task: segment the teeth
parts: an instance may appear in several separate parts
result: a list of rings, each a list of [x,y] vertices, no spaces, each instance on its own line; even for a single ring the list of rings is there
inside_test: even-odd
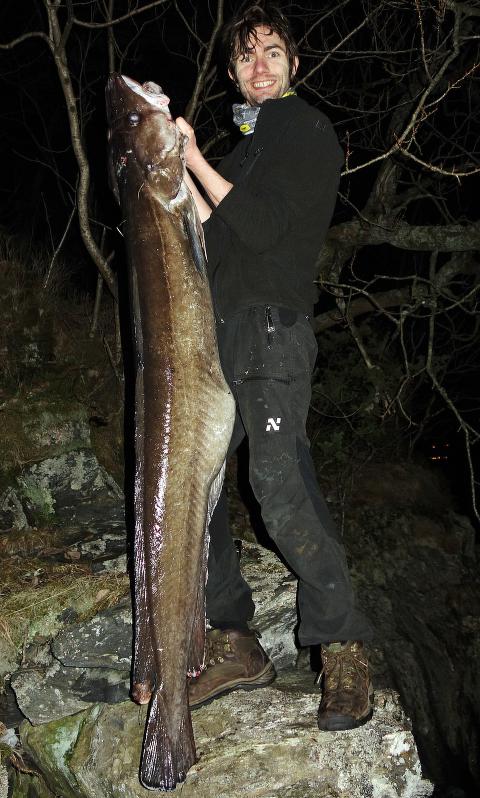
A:
[[[264,81],[256,83],[253,84],[253,87],[257,89],[258,88],[262,88],[267,87],[271,85],[273,85],[274,81],[272,80],[268,81]]]

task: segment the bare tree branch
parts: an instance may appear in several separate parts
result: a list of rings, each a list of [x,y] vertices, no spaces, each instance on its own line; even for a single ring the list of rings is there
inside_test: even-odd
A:
[[[110,19],[103,23],[91,22],[84,21],[74,17],[72,22],[76,25],[80,27],[92,29],[98,29],[107,28],[121,23],[132,18],[137,15],[160,5],[163,5],[171,0],[154,0],[154,2],[147,3],[146,5],[131,11],[115,19]]]
[[[373,312],[371,310],[384,310],[390,307],[397,307],[403,304],[411,298],[411,292],[409,287],[404,289],[395,289],[384,292],[380,292],[366,296],[361,296],[351,300],[348,305],[348,316],[352,319],[364,314]],[[319,334],[325,330],[342,323],[346,323],[346,315],[337,308],[314,317],[313,322],[313,327],[315,334]]]
[[[224,0],[217,0],[217,13],[215,25],[212,31],[206,53],[201,67],[198,73],[197,78],[193,92],[185,112],[185,117],[188,122],[192,121],[199,100],[200,94],[203,89],[206,77],[211,64],[215,45],[218,35],[223,24],[223,20]]]
[[[35,38],[39,38],[46,42],[46,43],[51,49],[52,45],[51,41],[46,34],[40,31],[32,31],[24,34],[6,43],[0,43],[0,49],[9,50],[26,41]]]
[[[79,169],[78,204],[78,212],[81,235],[88,252],[99,270],[113,296],[117,294],[115,280],[107,261],[100,251],[95,241],[90,227],[88,203],[88,193],[90,182],[90,168],[82,141],[75,95],[68,66],[66,52],[62,44],[63,38],[57,14],[58,7],[56,3],[51,0],[44,0],[51,33],[52,51],[65,98],[73,148]]]

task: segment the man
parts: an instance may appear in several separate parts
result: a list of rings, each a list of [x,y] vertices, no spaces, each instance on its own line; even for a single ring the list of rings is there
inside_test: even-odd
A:
[[[290,85],[298,66],[298,56],[287,20],[277,9],[255,5],[240,14],[226,28],[224,39],[229,60],[228,73],[246,102],[234,106],[234,118],[245,136],[215,172],[199,151],[192,128],[181,117],[176,123],[189,139],[186,151],[186,165],[206,192],[207,202],[189,176],[188,180],[204,225],[213,301],[218,323],[219,350],[224,373],[237,402],[237,415],[229,453],[233,452],[247,434],[250,459],[249,476],[267,531],[298,580],[299,640],[302,646],[321,644],[323,667],[323,687],[317,722],[321,730],[353,729],[368,720],[372,711],[372,690],[362,641],[370,635],[369,623],[355,607],[343,546],[318,487],[305,428],[311,394],[310,379],[318,348],[309,321],[315,299],[315,262],[332,217],[343,156],[328,118],[296,96]],[[190,705],[194,708],[235,689],[256,689],[274,680],[276,670],[248,625],[255,611],[250,589],[243,579],[227,520],[226,499],[223,493],[212,519],[207,591],[207,616],[213,629],[207,635],[206,670],[189,684]]]

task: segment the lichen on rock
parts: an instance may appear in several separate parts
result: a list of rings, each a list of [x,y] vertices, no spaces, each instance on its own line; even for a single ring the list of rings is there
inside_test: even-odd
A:
[[[394,693],[385,690],[378,694],[373,720],[367,725],[354,731],[333,734],[317,731],[316,712],[319,697],[310,680],[285,671],[274,686],[250,693],[236,692],[192,713],[199,760],[180,789],[182,798],[236,798],[243,793],[260,798],[320,798],[427,798],[432,794],[433,786],[423,779],[411,731]],[[51,778],[51,783],[64,798],[71,798],[72,787],[76,798],[144,798],[146,792],[138,782],[138,769],[146,710],[127,702],[113,706],[98,705],[67,720],[64,728],[61,721],[36,727],[24,723],[21,728],[22,742],[29,754]]]

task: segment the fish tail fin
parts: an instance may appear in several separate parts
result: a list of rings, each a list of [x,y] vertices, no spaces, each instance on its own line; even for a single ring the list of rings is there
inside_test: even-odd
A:
[[[184,781],[188,771],[196,761],[196,755],[193,731],[186,693],[184,703],[184,711],[177,731],[173,733],[166,721],[167,713],[164,700],[159,691],[155,691],[149,710],[145,731],[140,768],[140,782],[146,789],[173,790],[177,784]]]

